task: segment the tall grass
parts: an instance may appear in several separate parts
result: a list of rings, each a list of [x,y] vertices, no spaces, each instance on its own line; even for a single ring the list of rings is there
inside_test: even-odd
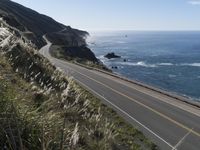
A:
[[[157,149],[157,147],[145,138],[143,134],[128,124],[111,109],[104,105],[90,93],[77,84],[72,78],[65,77],[60,69],[52,65],[49,61],[44,58],[29,44],[12,34],[8,44],[3,46],[0,50],[0,114],[1,118],[0,131],[0,149],[14,149],[47,150],[51,149],[56,150],[72,149],[81,150],[92,150],[96,149],[100,150],[119,149]],[[12,117],[8,117],[8,114],[12,114]]]

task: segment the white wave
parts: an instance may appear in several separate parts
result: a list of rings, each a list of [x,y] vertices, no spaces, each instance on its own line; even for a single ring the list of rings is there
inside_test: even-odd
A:
[[[155,64],[151,63],[147,63],[144,61],[141,61],[137,62],[113,62],[114,64],[119,65],[135,66],[147,67],[151,68],[163,66],[187,66],[196,67],[200,67],[200,63],[199,62],[191,63],[179,63],[181,64],[177,63],[178,64],[168,62],[154,63]],[[109,60],[108,60],[103,56],[105,55],[101,55],[96,58],[100,59],[103,63],[107,62],[108,64]]]
[[[101,55],[96,58],[98,59],[104,64],[105,64],[107,60],[106,59],[104,56],[105,55]]]
[[[101,55],[96,58],[100,59],[104,59],[104,55]]]
[[[123,65],[135,66],[148,67],[152,67],[150,68],[157,67],[157,65],[153,64],[148,64],[142,61],[138,62],[135,62],[137,63],[131,62],[123,62],[117,63]]]
[[[169,63],[158,63],[159,66],[173,66],[175,64]]]
[[[200,67],[200,63],[184,63],[180,64],[166,63],[155,63],[157,64],[146,63],[143,61],[139,61],[141,62],[120,62],[119,64],[123,65],[136,66],[148,67],[152,67],[153,69],[153,67],[166,66],[189,66],[196,67]]]
[[[200,67],[200,63],[183,63],[179,65],[183,66],[187,66]]]

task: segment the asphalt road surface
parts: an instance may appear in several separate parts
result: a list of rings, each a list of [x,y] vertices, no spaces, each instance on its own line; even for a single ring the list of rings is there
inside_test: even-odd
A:
[[[49,53],[49,49],[52,44],[44,37],[47,41],[47,45],[40,49],[40,53],[46,57],[57,67],[61,69],[69,76],[73,76],[76,81],[95,95],[102,100],[102,102],[111,107],[121,116],[127,121],[136,127],[141,131],[156,144],[162,149],[165,150],[175,149],[182,150],[200,150],[200,108],[196,107],[160,93],[123,80],[97,71],[84,68],[77,65],[73,64],[51,57]]]

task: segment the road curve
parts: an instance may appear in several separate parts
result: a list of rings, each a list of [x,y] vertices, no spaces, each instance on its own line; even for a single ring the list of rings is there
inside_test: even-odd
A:
[[[180,101],[174,98],[167,96],[163,94],[140,86],[109,75],[104,73],[93,70],[91,70],[51,57],[49,53],[49,48],[51,47],[51,43],[44,37],[47,43],[47,45],[41,48],[40,53],[49,59],[55,66],[60,68],[68,75],[73,76],[75,80],[102,100],[102,102],[113,108],[115,110],[126,120],[130,123],[134,125],[163,150],[177,149],[184,150],[200,150],[200,108],[194,106]]]

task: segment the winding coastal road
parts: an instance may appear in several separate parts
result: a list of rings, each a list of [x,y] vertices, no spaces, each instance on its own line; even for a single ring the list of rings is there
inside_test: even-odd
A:
[[[183,150],[200,150],[200,108],[196,106],[186,103],[173,97],[168,96],[160,92],[146,88],[141,86],[124,80],[114,76],[97,71],[89,69],[54,58],[50,56],[49,51],[50,46],[51,48],[51,43],[44,37],[47,43],[47,45],[40,49],[40,53],[46,57],[56,66],[60,68],[68,75],[73,76],[76,81],[95,95],[102,100],[102,102],[114,109],[117,113],[130,123],[135,126],[163,150],[170,150],[174,149]]]

